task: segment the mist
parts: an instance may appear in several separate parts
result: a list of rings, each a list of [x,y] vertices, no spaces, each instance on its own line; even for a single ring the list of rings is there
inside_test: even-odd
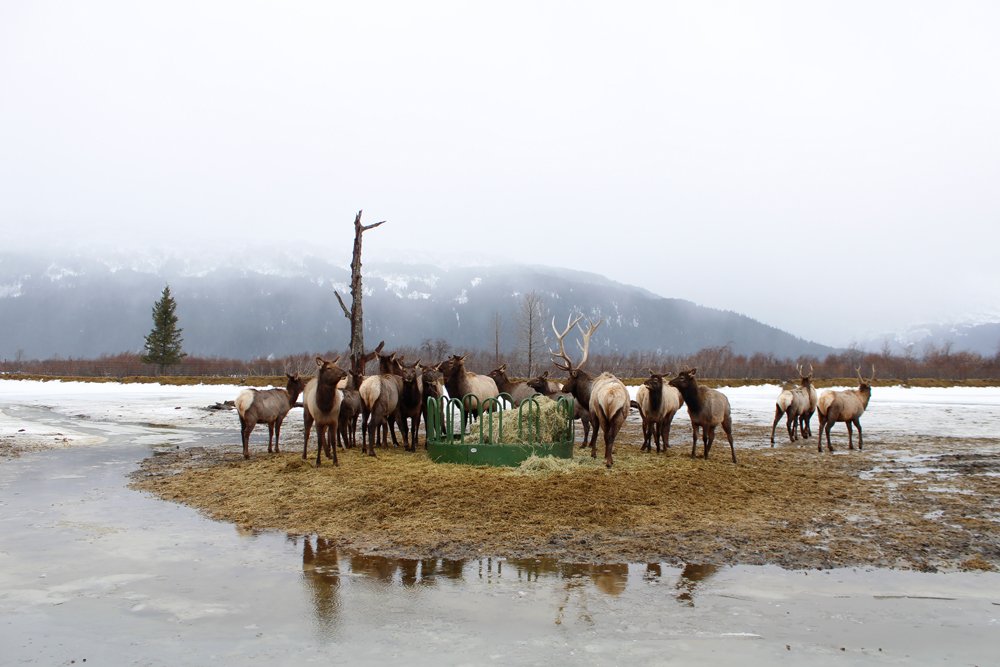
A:
[[[1000,163],[999,9],[993,3],[616,3],[506,3],[493,7],[445,3],[115,3],[12,2],[0,6],[0,217],[7,250],[169,248],[202,256],[248,247],[294,249],[349,263],[354,214],[364,208],[364,222],[389,221],[365,237],[365,257],[426,261],[480,258],[589,270],[657,293],[739,313],[830,346],[917,323],[963,319],[1000,320],[998,238]]]

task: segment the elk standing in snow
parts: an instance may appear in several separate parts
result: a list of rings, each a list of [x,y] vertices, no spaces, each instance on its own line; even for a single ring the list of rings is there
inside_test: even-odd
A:
[[[268,453],[272,453],[272,437],[274,452],[280,453],[280,431],[284,418],[295,403],[306,384],[306,380],[300,378],[298,374],[292,375],[286,373],[288,381],[285,389],[276,388],[268,390],[247,389],[241,392],[234,403],[240,420],[244,459],[249,459],[249,441],[250,435],[258,423],[268,424],[269,433]]]
[[[344,376],[344,371],[337,366],[340,356],[331,362],[316,355],[316,362],[319,368],[316,376],[308,382],[303,392],[304,422],[304,438],[303,459],[307,458],[309,434],[315,421],[317,432],[317,456],[316,467],[320,466],[324,450],[328,458],[332,458],[334,465],[338,465],[336,446],[336,440],[342,395],[342,391],[336,386]],[[334,440],[332,449],[330,439]]]
[[[491,398],[496,398],[500,395],[495,382],[491,377],[468,372],[464,368],[464,361],[468,355],[454,355],[449,359],[442,362],[436,367],[441,373],[450,398],[463,400],[464,421],[467,425],[471,420],[476,418],[481,402]]]
[[[512,405],[517,408],[524,400],[532,397],[536,392],[534,388],[530,386],[525,382],[514,383],[508,377],[506,371],[506,363],[499,368],[489,373],[487,376],[493,379],[500,393],[505,393],[511,397]]]
[[[605,443],[605,457],[606,467],[610,468],[613,463],[612,451],[615,439],[628,414],[630,407],[630,398],[626,387],[617,377],[606,372],[593,379],[589,374],[581,370],[588,356],[590,338],[602,322],[603,318],[595,325],[591,322],[588,332],[583,335],[583,343],[577,342],[583,354],[580,361],[575,369],[564,348],[563,339],[582,317],[581,316],[567,326],[566,330],[560,334],[556,327],[554,317],[552,325],[559,343],[560,353],[551,353],[557,358],[563,359],[565,363],[561,364],[553,360],[553,365],[569,374],[563,386],[564,391],[572,394],[576,400],[582,401],[586,387],[589,387],[589,410],[592,419],[596,419],[595,436],[598,427],[603,431]],[[596,436],[592,448],[592,456],[596,459]]]
[[[587,443],[590,439],[591,417],[588,409],[580,400],[576,400],[573,395],[562,391],[562,386],[548,378],[548,371],[527,382],[535,391],[555,401],[564,395],[573,398],[574,414],[572,419],[581,421],[583,432],[583,440],[580,447],[584,448],[589,444],[596,448],[597,429],[593,432],[593,443]]]
[[[855,390],[835,391],[827,390],[820,395],[817,404],[819,419],[818,451],[822,453],[822,442],[824,429],[826,433],[828,450],[833,451],[830,441],[830,430],[835,422],[845,422],[849,435],[849,447],[853,450],[853,439],[852,424],[857,428],[859,436],[859,450],[863,449],[862,430],[859,419],[868,405],[871,395],[871,384],[874,378],[875,369],[872,365],[872,375],[867,381],[860,375],[860,366],[856,370],[859,380],[859,388]]]
[[[642,419],[644,441],[640,451],[651,451],[651,440],[655,441],[657,454],[661,452],[661,437],[663,442],[664,453],[669,445],[669,434],[672,421],[676,413],[685,402],[678,389],[664,382],[669,380],[669,374],[657,374],[650,369],[650,377],[637,389],[636,402]]]
[[[782,391],[777,399],[775,415],[772,427],[771,442],[773,447],[776,427],[782,415],[786,415],[786,427],[788,431],[790,442],[795,442],[799,437],[806,438],[807,432],[811,434],[809,423],[816,404],[816,390],[811,386],[812,368],[809,375],[803,375],[801,364],[796,369],[800,377],[800,386]]]
[[[721,425],[729,440],[733,462],[737,464],[732,434],[731,408],[727,397],[721,392],[698,385],[695,375],[697,369],[684,368],[676,377],[670,380],[669,384],[680,390],[688,410],[692,425],[693,441],[691,457],[695,458],[698,439],[698,429],[701,428],[704,446],[704,458],[707,459],[714,440],[716,427]]]

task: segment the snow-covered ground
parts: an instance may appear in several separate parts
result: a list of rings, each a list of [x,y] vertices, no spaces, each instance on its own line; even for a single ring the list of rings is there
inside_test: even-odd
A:
[[[20,405],[50,408],[61,414],[86,417],[93,420],[126,423],[147,423],[171,426],[203,426],[239,428],[232,411],[207,411],[206,406],[235,398],[243,388],[235,385],[172,385],[0,380],[0,436],[38,437],[56,446],[93,443],[101,440],[62,429],[49,429],[43,424],[22,420],[4,413],[3,405]],[[877,437],[881,434],[910,434],[939,437],[994,438],[1000,436],[1000,388],[908,388],[896,387],[874,387],[871,400],[862,422],[867,437]],[[730,398],[735,423],[769,426],[773,423],[774,403],[782,388],[774,385],[720,389]],[[686,412],[682,409],[675,419],[686,421]],[[633,399],[638,387],[629,387]]]

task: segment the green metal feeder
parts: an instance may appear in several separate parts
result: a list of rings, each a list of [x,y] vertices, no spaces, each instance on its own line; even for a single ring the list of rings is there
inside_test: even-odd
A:
[[[541,409],[535,397],[525,400],[518,406],[515,416],[511,398],[508,394],[501,394],[499,399],[491,398],[480,401],[477,411],[477,422],[467,431],[465,400],[476,396],[469,394],[463,400],[429,397],[427,401],[427,420],[426,437],[428,456],[433,462],[516,467],[532,455],[572,459],[574,454],[573,398],[560,397],[556,404],[556,421],[545,429],[541,421]],[[503,427],[506,419],[517,419],[516,442],[503,442]],[[506,410],[500,399],[508,405]]]

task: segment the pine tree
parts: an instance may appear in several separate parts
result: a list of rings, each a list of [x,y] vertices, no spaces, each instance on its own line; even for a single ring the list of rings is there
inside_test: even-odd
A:
[[[141,357],[141,363],[158,365],[160,374],[162,374],[166,366],[178,365],[187,354],[181,351],[182,340],[181,335],[182,329],[175,327],[179,318],[175,315],[176,303],[170,293],[169,284],[162,292],[161,299],[154,304],[152,311],[154,326],[149,335],[145,337],[145,346],[146,354]]]

